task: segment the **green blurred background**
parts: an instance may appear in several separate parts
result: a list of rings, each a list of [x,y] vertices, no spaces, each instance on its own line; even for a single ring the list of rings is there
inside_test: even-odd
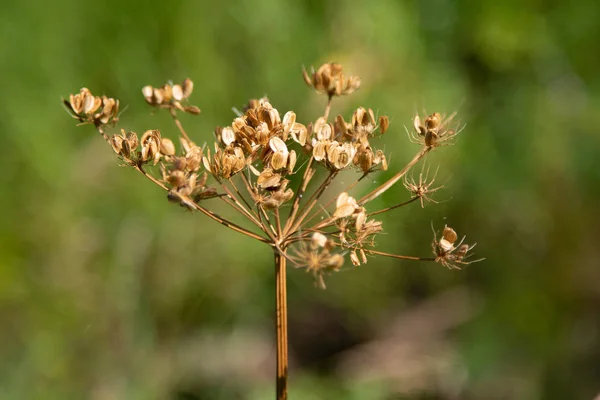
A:
[[[349,267],[329,278],[327,291],[315,289],[309,276],[299,269],[289,271],[291,399],[593,399],[600,391],[600,267],[599,233],[600,152],[600,1],[426,1],[220,1],[107,1],[101,2],[21,0],[0,5],[0,72],[4,94],[0,100],[0,137],[4,145],[0,178],[0,399],[186,399],[269,399],[274,397],[273,266],[268,248],[167,202],[161,191],[119,163],[91,126],[77,127],[61,107],[60,99],[85,85],[95,93],[118,97],[126,108],[121,126],[140,131],[158,127],[167,137],[176,133],[167,115],[153,115],[142,99],[141,87],[189,77],[196,82],[192,99],[204,112],[182,120],[197,142],[210,141],[215,125],[226,125],[248,99],[266,95],[281,112],[294,109],[303,123],[322,114],[325,99],[304,86],[300,67],[336,60],[363,79],[361,91],[335,102],[333,112],[349,116],[360,104],[392,117],[392,127],[380,143],[391,156],[391,170],[372,179],[382,181],[416,152],[403,130],[416,110],[458,112],[466,127],[455,146],[438,149],[427,160],[439,168],[438,181],[447,185],[435,198],[444,202],[421,209],[416,203],[386,215],[380,250],[429,256],[432,223],[440,229],[446,222],[478,244],[476,253],[487,260],[453,272],[440,266],[376,258],[356,269]],[[408,197],[401,184],[373,204],[373,210]],[[372,180],[361,187],[365,191],[377,184]]]

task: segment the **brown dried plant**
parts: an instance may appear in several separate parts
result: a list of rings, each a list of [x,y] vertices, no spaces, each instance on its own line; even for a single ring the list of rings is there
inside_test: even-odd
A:
[[[371,255],[379,255],[408,260],[436,262],[453,270],[475,261],[468,261],[473,245],[463,244],[464,238],[456,245],[457,233],[446,225],[439,240],[434,232],[432,257],[415,257],[383,252],[375,249],[377,235],[383,231],[382,222],[372,217],[419,200],[422,206],[432,199],[428,196],[442,187],[431,188],[435,175],[431,181],[420,172],[418,182],[407,176],[408,171],[436,147],[449,144],[460,130],[452,123],[455,113],[447,118],[436,112],[422,120],[418,115],[413,119],[414,132],[409,134],[411,141],[420,145],[415,155],[395,175],[361,198],[350,194],[360,179],[376,171],[388,169],[388,161],[383,151],[374,147],[370,142],[388,131],[389,119],[385,116],[376,117],[371,109],[358,107],[347,122],[341,115],[328,121],[333,97],[350,94],[360,87],[360,79],[354,76],[344,77],[341,64],[329,62],[310,74],[303,70],[305,83],[328,97],[324,115],[306,124],[299,122],[293,110],[281,115],[266,98],[250,101],[242,113],[227,126],[216,128],[214,144],[198,145],[190,138],[178,118],[179,112],[197,115],[201,109],[188,103],[193,90],[193,82],[188,78],[180,84],[166,84],[158,88],[144,85],[142,92],[147,103],[153,107],[167,110],[179,131],[179,146],[156,130],[149,130],[141,134],[123,129],[109,135],[118,120],[119,101],[111,98],[94,96],[87,88],[63,101],[71,115],[81,123],[93,125],[122,161],[167,192],[167,199],[191,211],[197,211],[228,228],[265,244],[274,252],[276,281],[277,399],[287,399],[287,320],[286,265],[303,268],[313,276],[318,287],[325,288],[325,276],[339,270],[347,257],[355,267],[365,263]],[[370,202],[384,193],[401,179],[412,198],[381,210],[366,211]],[[358,172],[356,182],[327,202],[321,200],[332,183],[345,169]],[[213,201],[223,202],[239,213],[245,223],[231,221],[209,210]],[[297,185],[292,184],[294,174],[302,177]]]

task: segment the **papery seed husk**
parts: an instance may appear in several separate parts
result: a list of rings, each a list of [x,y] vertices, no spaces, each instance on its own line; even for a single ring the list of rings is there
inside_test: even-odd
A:
[[[183,99],[183,90],[181,86],[182,85],[176,84],[172,87],[172,95],[175,100],[180,101]]]
[[[99,97],[90,95],[85,98],[84,107],[84,113],[89,115],[92,114],[98,110],[98,109],[102,104],[102,99]]]
[[[181,86],[183,90],[183,97],[184,99],[188,98],[191,94],[193,90],[194,85],[192,80],[188,78],[187,78],[182,82]]]
[[[336,209],[333,215],[333,218],[337,219],[339,218],[343,218],[351,216],[354,212],[356,208],[352,205],[350,204],[346,204],[337,208]]]
[[[111,138],[111,142],[110,142],[112,147],[115,152],[115,153],[120,154],[122,150],[123,142],[123,138],[117,135],[113,135]]]
[[[325,246],[327,242],[327,237],[319,232],[314,232],[311,238],[312,245],[316,248],[317,247],[321,247],[321,248],[325,247]]]
[[[284,130],[284,134],[287,135],[290,131],[294,125],[296,120],[296,115],[293,111],[288,111],[284,116],[282,122]]]
[[[161,142],[160,152],[165,155],[170,156],[176,155],[175,154],[176,150],[174,144],[171,139],[167,138],[163,138],[162,137]]]
[[[188,106],[184,107],[184,111],[191,114],[196,115],[200,114],[201,113],[201,109],[199,107],[195,106],[191,105],[193,106]]]
[[[289,155],[288,165],[287,167],[288,173],[292,173],[296,163],[297,159],[296,152],[293,150],[292,150]]]
[[[381,116],[379,119],[379,127],[381,134],[384,134],[387,130],[389,126],[389,118],[386,116]]]
[[[360,266],[360,262],[357,255],[355,251],[351,251],[353,252],[350,252],[350,259],[353,265],[356,266]]]
[[[234,142],[236,138],[233,129],[229,127],[226,127],[221,130],[221,139],[226,146],[227,146]]]
[[[363,264],[366,264],[368,261],[365,251],[361,248],[359,252],[360,253]]]
[[[282,152],[275,152],[277,153],[273,153],[270,164],[273,169],[274,170],[278,170],[286,166],[287,160],[287,155]]]
[[[438,127],[440,125],[441,121],[441,114],[436,112],[427,117],[425,121],[425,125],[427,129],[434,129]]]
[[[314,145],[313,150],[313,156],[315,160],[316,161],[320,161],[324,159],[326,155],[326,143],[327,142],[319,141]]]
[[[257,179],[258,186],[265,189],[278,187],[280,183],[281,177],[280,175],[275,173],[271,169],[266,169],[261,173]]]
[[[269,142],[269,145],[272,151],[275,152],[287,153],[288,151],[287,147],[285,143],[281,138],[277,137],[272,137]]]
[[[359,231],[361,230],[364,225],[365,221],[366,223],[367,216],[365,211],[361,211],[356,217],[356,230]]]
[[[173,90],[171,86],[167,84],[166,84],[162,86],[163,102],[167,103],[167,102],[171,101],[173,94]]]
[[[167,182],[172,186],[176,188],[183,185],[186,181],[185,174],[181,171],[177,170],[175,170],[170,172],[167,178]]]
[[[142,92],[145,99],[147,103],[152,104],[156,103],[155,102],[154,95],[154,89],[152,86],[148,85],[147,85],[142,88]]]
[[[443,238],[439,240],[439,247],[445,252],[449,252],[453,250],[454,248],[453,243]]]
[[[457,235],[455,231],[450,227],[449,226],[445,226],[444,231],[443,229],[442,237],[446,240],[451,243],[454,243],[457,239]]]
[[[165,99],[165,97],[164,90],[162,89],[157,88],[153,88],[153,96],[154,104],[160,105],[161,104],[162,104]]]
[[[336,201],[336,207],[339,207],[347,203],[350,197],[347,192],[344,192],[340,193]]]

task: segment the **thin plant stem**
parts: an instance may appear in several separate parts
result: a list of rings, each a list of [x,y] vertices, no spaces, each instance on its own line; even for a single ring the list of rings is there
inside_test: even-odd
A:
[[[299,190],[297,190],[294,198],[292,207],[284,228],[284,236],[287,236],[296,216],[299,209],[299,204],[302,197],[307,188],[310,181],[314,175],[315,170],[311,169],[314,158],[310,156],[310,158],[303,175],[302,183]]]
[[[317,203],[319,199],[324,192],[332,181],[337,175],[337,171],[332,171],[327,177],[326,179],[313,194],[309,199],[307,204],[303,210],[302,214],[297,219],[292,226],[289,232],[295,232],[301,225],[303,221]]]
[[[368,254],[380,255],[382,256],[399,259],[417,261],[435,261],[436,259],[437,258],[431,257],[423,257],[407,256],[388,253],[378,251],[374,250],[370,250],[364,249],[364,251]]]
[[[184,197],[184,199],[190,206],[206,215],[217,222],[237,232],[245,235],[272,246],[274,245],[273,241],[265,238],[221,217],[217,214],[209,210],[208,210],[189,199]],[[169,190],[166,186],[155,178],[150,175],[139,166],[134,166],[135,169],[147,178],[165,190]]]
[[[325,119],[325,123],[327,120],[330,112],[332,100],[333,96],[331,95],[328,96],[328,101],[326,106],[323,118]]]
[[[359,205],[363,205],[381,195],[391,187],[399,180],[417,163],[426,155],[431,151],[433,147],[425,146],[420,152],[416,154],[410,162],[399,172],[387,181],[366,195],[361,198],[358,202]]]
[[[177,116],[176,110],[172,107],[170,107],[169,110],[172,117],[178,129],[182,135],[188,142],[193,143],[191,139],[190,139]]]
[[[404,202],[376,211],[373,212],[366,215],[369,217],[383,213],[387,212],[394,209],[407,205],[419,199],[420,199],[419,195],[414,197]]]
[[[276,379],[276,388],[277,400],[287,400],[288,353],[287,304],[286,277],[286,257],[277,250],[275,250],[276,297],[276,340],[277,344]]]

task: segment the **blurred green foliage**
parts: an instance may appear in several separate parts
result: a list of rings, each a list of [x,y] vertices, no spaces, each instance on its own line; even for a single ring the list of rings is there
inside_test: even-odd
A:
[[[382,144],[391,156],[391,170],[372,179],[382,180],[416,151],[403,130],[416,110],[457,112],[466,126],[455,146],[438,149],[428,160],[440,169],[438,180],[447,186],[435,198],[446,201],[420,209],[416,203],[387,215],[381,249],[424,257],[430,253],[431,223],[440,229],[446,222],[479,243],[476,253],[487,260],[457,272],[430,265],[375,258],[359,269],[348,268],[329,278],[327,291],[315,290],[308,275],[293,269],[289,274],[291,365],[290,393],[292,399],[590,399],[600,392],[600,254],[598,236],[600,185],[600,79],[599,2],[434,0],[424,1],[220,1],[116,1],[94,2],[22,0],[0,4],[0,70],[4,93],[0,101],[0,134],[5,150],[0,160],[0,184],[0,399],[268,399],[273,397],[273,272],[269,250],[204,218],[167,203],[163,193],[119,163],[91,127],[77,127],[61,108],[60,99],[86,85],[95,93],[118,97],[126,108],[121,125],[139,131],[158,127],[167,136],[176,132],[167,115],[153,115],[141,96],[140,87],[191,77],[195,82],[193,102],[202,108],[202,115],[182,121],[197,141],[210,141],[213,127],[231,122],[232,108],[265,94],[282,113],[293,108],[303,123],[319,116],[326,102],[302,83],[301,67],[336,60],[364,81],[360,92],[335,102],[333,112],[348,116],[361,104],[393,118]],[[408,197],[400,185],[373,204],[373,210]],[[424,350],[413,358],[394,357],[393,345]],[[389,352],[368,353],[369,346],[390,342]],[[402,335],[423,323],[427,334]],[[434,302],[454,293],[453,301]],[[458,313],[445,327],[434,328]],[[388,330],[399,319],[400,330]]]

